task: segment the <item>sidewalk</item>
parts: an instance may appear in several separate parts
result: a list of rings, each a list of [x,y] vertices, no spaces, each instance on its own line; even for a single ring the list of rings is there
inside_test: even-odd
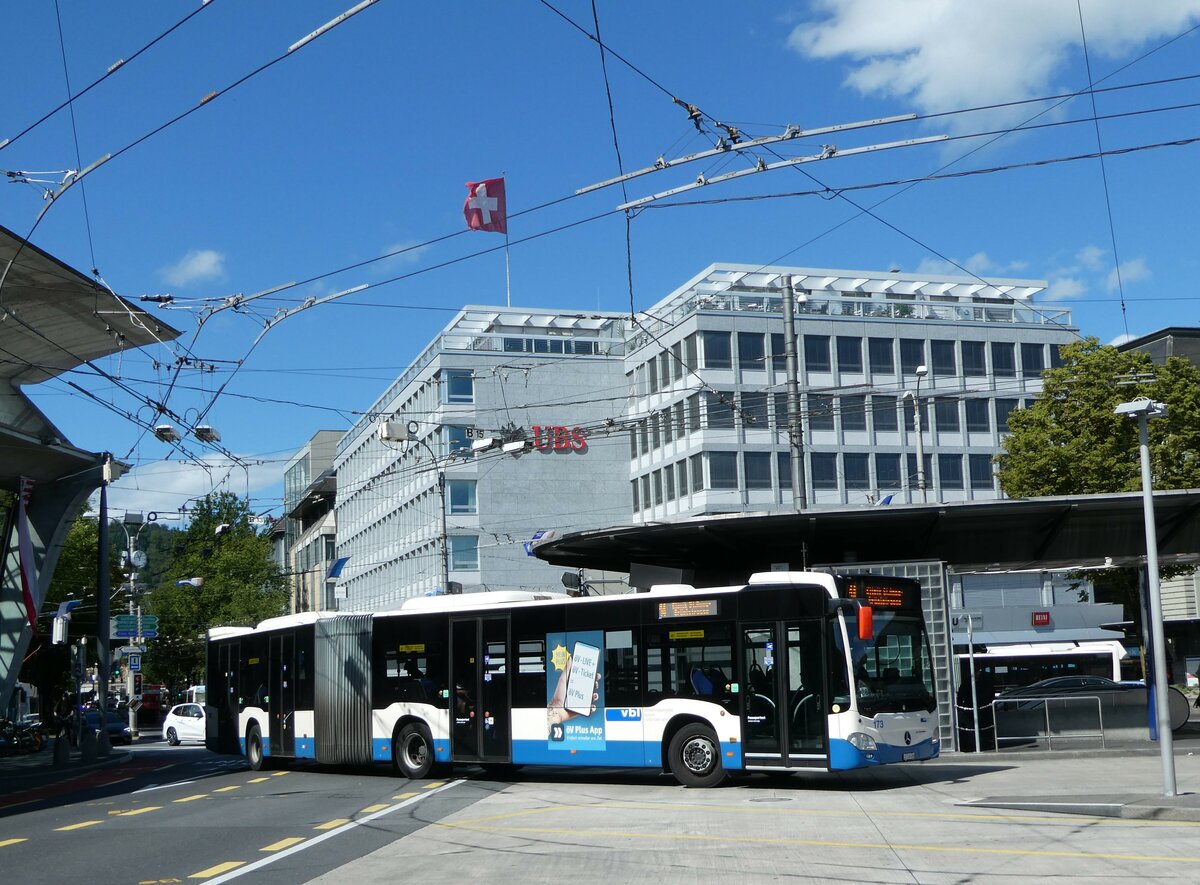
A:
[[[127,761],[131,755],[128,749],[113,748],[108,756],[84,762],[82,748],[75,746],[70,747],[66,764],[54,766],[54,746],[57,739],[52,738],[44,749],[37,753],[0,757],[0,797],[10,796],[18,792],[68,780],[85,773]]]

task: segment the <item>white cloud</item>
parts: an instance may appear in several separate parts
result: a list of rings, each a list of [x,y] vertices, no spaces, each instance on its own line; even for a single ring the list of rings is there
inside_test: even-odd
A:
[[[1108,343],[1111,346],[1118,347],[1129,341],[1135,340],[1136,336],[1126,333],[1117,336]]]
[[[1071,299],[1087,293],[1087,283],[1080,279],[1075,277],[1061,277],[1051,280],[1043,298],[1050,301]]]
[[[1120,273],[1118,278],[1117,268],[1110,271],[1106,280],[1106,288],[1108,292],[1115,292],[1123,286],[1150,278],[1152,274],[1146,265],[1144,258],[1137,258],[1120,264]]]
[[[204,249],[202,250],[190,250],[175,264],[162,269],[163,277],[167,283],[176,286],[181,286],[196,282],[221,279],[225,276],[223,255],[215,250]]]
[[[414,264],[428,251],[429,247],[414,240],[395,243],[387,246],[382,250],[381,255],[385,256],[381,264],[386,267],[391,267]]]
[[[964,3],[959,0],[815,0],[816,19],[796,26],[788,37],[789,46],[810,58],[848,62],[847,84],[865,94],[908,99],[922,112],[943,111],[1048,94],[1056,91],[1054,81],[1082,44],[1076,3],[1021,0]],[[1200,0],[1160,0],[1154,3],[1132,3],[1127,0],[1091,0],[1083,6],[1088,48],[1093,57],[1117,58],[1143,45],[1178,34],[1200,18]],[[979,120],[963,119],[959,131],[977,128]],[[1086,84],[1070,83],[1066,88],[1078,88]]]
[[[223,459],[204,465],[171,461],[153,462],[137,467],[109,487],[109,509],[114,512],[135,511],[145,514],[153,512],[168,526],[180,527],[182,520],[179,508],[191,506],[194,500],[217,490],[228,490],[240,496],[247,495],[247,472],[240,466],[231,467],[228,460]],[[249,492],[253,498],[257,493],[282,483],[282,468],[277,464],[251,464],[249,468]],[[280,497],[276,494],[267,497]]]
[[[988,273],[995,268],[994,264],[985,252],[980,251],[969,257],[963,264],[965,268],[973,273],[982,274]]]
[[[1082,266],[1090,270],[1096,271],[1101,269],[1105,259],[1106,251],[1095,245],[1089,245],[1084,247],[1077,253],[1076,258]]]

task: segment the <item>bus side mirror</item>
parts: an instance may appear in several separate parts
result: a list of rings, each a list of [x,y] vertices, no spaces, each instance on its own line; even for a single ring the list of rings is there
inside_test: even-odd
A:
[[[873,609],[869,606],[861,606],[858,612],[858,638],[862,641],[869,641],[874,638],[873,619]]]

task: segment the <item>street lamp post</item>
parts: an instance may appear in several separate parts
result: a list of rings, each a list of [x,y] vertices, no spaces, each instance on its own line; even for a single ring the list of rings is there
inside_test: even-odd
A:
[[[1141,472],[1145,529],[1148,594],[1150,605],[1152,656],[1154,672],[1153,698],[1160,750],[1164,797],[1176,796],[1176,781],[1173,754],[1173,741],[1169,708],[1165,641],[1159,576],[1157,540],[1148,439],[1148,420],[1167,415],[1167,410],[1164,404],[1143,397],[1116,406],[1115,413],[1138,421]]]
[[[439,525],[442,593],[450,594],[449,573],[448,540],[445,493],[445,475],[443,467],[438,464],[436,454],[425,440],[418,436],[420,427],[417,421],[409,421],[406,425],[402,426],[395,422],[385,422],[379,425],[379,439],[384,442],[415,442],[424,448],[429,455],[437,474],[437,485],[439,497]]]
[[[922,380],[928,373],[927,366],[921,364],[915,369],[916,381],[915,393],[911,391],[906,391],[903,397],[912,399],[914,408],[914,425],[916,440],[917,481],[919,490],[921,494],[922,503],[927,503],[926,479],[925,472],[921,417],[920,385]]]

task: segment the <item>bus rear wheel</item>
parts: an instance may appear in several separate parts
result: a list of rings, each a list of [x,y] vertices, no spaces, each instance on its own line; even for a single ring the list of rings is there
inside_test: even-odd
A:
[[[250,768],[255,771],[262,771],[266,766],[261,731],[258,724],[250,725],[246,740],[246,751]]]
[[[680,784],[686,787],[712,787],[721,783],[726,777],[721,758],[719,741],[712,729],[704,725],[694,723],[683,726],[671,740],[668,753],[671,772]]]
[[[435,762],[434,750],[429,730],[421,723],[409,723],[402,727],[393,742],[393,762],[397,770],[409,779],[420,779],[428,777],[434,768]]]

